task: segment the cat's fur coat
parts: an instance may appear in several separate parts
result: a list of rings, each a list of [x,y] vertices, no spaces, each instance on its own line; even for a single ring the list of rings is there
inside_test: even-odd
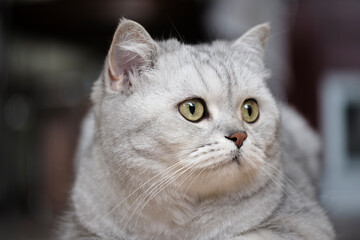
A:
[[[265,24],[256,26],[234,42],[217,41],[207,45],[185,45],[175,40],[155,42],[141,25],[124,18],[118,26],[102,74],[94,85],[92,94],[93,108],[84,122],[77,158],[78,163],[76,179],[71,196],[71,209],[60,233],[60,239],[182,239],[268,239],[299,239],[326,240],[335,238],[332,227],[316,199],[316,190],[313,184],[319,174],[318,160],[319,144],[316,136],[301,117],[291,109],[276,102],[266,86],[267,72],[262,63],[265,43],[269,33],[269,26]],[[201,98],[206,104],[207,117],[198,122],[191,122],[182,117],[178,109],[179,104],[188,98]],[[253,123],[246,123],[241,117],[240,106],[248,98],[257,100],[260,111],[259,119]],[[226,137],[237,131],[246,131],[247,137],[240,148]]]

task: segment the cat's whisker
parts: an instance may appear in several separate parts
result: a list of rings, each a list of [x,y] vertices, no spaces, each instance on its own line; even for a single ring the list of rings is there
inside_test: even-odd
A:
[[[213,165],[209,167],[209,171],[207,171],[207,173],[203,180],[203,182],[207,182],[208,181],[210,176],[211,176],[211,171],[217,167],[214,165]]]
[[[286,188],[283,182],[281,181],[285,179],[282,177],[284,176],[280,175],[280,179],[276,178],[271,171],[269,171],[266,167],[266,165],[262,165],[259,163],[255,163],[259,165],[256,166],[262,167],[261,168],[265,173],[276,185],[282,189],[282,190],[296,206],[300,207],[298,202],[293,196]],[[262,161],[261,163],[263,163]]]
[[[180,34],[180,33],[173,22],[174,21],[170,21],[171,24],[175,31],[179,37],[180,39],[182,44],[185,45],[185,44],[184,40]]]
[[[183,157],[192,154],[197,153],[195,152],[200,151],[207,147],[208,147],[218,144],[217,142],[212,142],[214,143],[210,143],[201,145],[195,147],[187,148],[178,148],[179,151],[188,151],[190,152],[186,152],[182,154]]]
[[[179,173],[180,172],[182,173],[180,174],[174,178],[171,178],[174,176],[169,175],[159,180],[153,184],[142,194],[138,197],[132,205],[136,204],[137,206],[133,211],[124,227],[125,228],[137,210],[145,200],[146,200],[145,205],[151,200],[153,199],[155,195],[156,195],[172,183],[185,172],[190,169],[189,167],[194,164],[193,163],[189,163],[176,171],[173,173],[174,175]]]
[[[165,177],[158,179],[158,181],[153,183],[144,193],[143,191],[143,194],[135,200],[135,202],[138,201],[139,198],[143,196],[143,195],[148,193],[152,188],[157,187],[158,187],[158,183],[162,181],[166,180],[167,176],[165,174]],[[190,167],[191,165],[195,165],[193,166],[197,165],[192,162],[189,163],[189,164],[176,171],[174,174],[176,174],[183,169],[187,167]],[[183,163],[179,161],[176,165],[179,166],[177,165],[182,165]],[[183,156],[185,156],[188,154],[183,154]],[[173,169],[169,169],[170,172]],[[176,156],[179,157],[179,156],[180,155]]]
[[[174,179],[176,179],[180,177],[182,175],[187,171],[189,170],[194,171],[198,170],[195,168],[191,168],[189,167],[193,167],[197,165],[192,162],[191,162],[189,163],[177,171],[173,173],[175,176]],[[176,174],[177,174],[179,175],[176,176]]]
[[[187,178],[191,176],[197,169],[185,169],[184,171],[179,174],[179,175],[174,177],[171,182],[165,185],[160,189],[158,189],[154,194],[153,192],[152,196],[148,197],[148,199],[143,205],[142,203],[142,208],[141,206],[138,214],[140,214],[143,210],[144,208],[148,203],[149,202],[156,197],[157,193],[158,194],[168,186],[172,184],[172,183],[178,179],[189,170],[190,170],[190,173],[184,178]],[[179,185],[177,189],[176,189],[172,195],[174,197],[176,192],[181,185],[182,184],[186,181],[184,179]],[[138,221],[138,217],[135,223],[135,227]]]
[[[185,196],[186,194],[189,190],[192,185],[202,173],[206,168],[203,168],[196,176],[193,180],[189,185],[185,192]]]
[[[199,164],[198,166],[202,168],[205,168],[211,166],[215,164],[216,165],[221,162],[223,161],[221,159],[220,161],[218,160],[222,158],[219,156],[223,156],[225,152],[221,152],[221,149],[212,149],[211,151],[202,153],[201,155],[195,156],[194,155],[194,160]],[[214,160],[217,162],[212,162]]]
[[[295,183],[280,170],[278,169],[274,166],[267,162],[263,162],[263,164],[275,171],[278,174],[287,182],[289,187],[290,187],[303,197],[305,198],[305,194],[297,187]]]
[[[199,170],[200,169],[194,168],[179,184],[175,191],[174,190],[173,197],[180,188],[183,183],[195,172]],[[206,179],[208,179],[209,178],[211,169],[214,169],[216,166],[212,164],[213,165],[207,166],[202,168],[201,173],[200,171],[199,176],[205,169],[209,170],[210,167],[210,171],[207,172]],[[187,193],[189,189],[196,179],[195,178],[189,185],[189,186],[185,192],[185,194]],[[211,157],[206,159],[209,160],[209,161],[213,159],[213,157]],[[201,161],[199,164],[200,165]],[[196,177],[197,178],[198,176]]]
[[[192,175],[192,173],[198,170],[197,168],[193,168],[192,171],[187,175],[189,176],[187,176],[180,182],[178,186],[175,190],[173,194],[174,196],[176,193],[180,188],[183,183],[187,181],[186,180]]]
[[[100,218],[103,218],[109,215],[124,203],[132,196],[150,182],[156,178],[162,175],[165,175],[165,177],[167,173],[182,164],[180,163],[182,162],[178,162],[174,164],[160,172],[149,179],[144,183],[136,189],[125,198],[119,203],[115,206],[108,212],[103,216]],[[96,217],[93,219],[89,221],[93,221],[99,218],[100,217]]]
[[[133,209],[131,214],[127,217],[125,214],[123,218],[122,218],[120,222],[124,222],[126,218],[127,219],[128,219],[124,225],[124,230],[136,212],[143,202],[153,194],[153,192],[156,192],[161,186],[166,185],[167,182],[171,181],[172,177],[170,174],[168,176],[164,176],[155,182],[147,189],[140,195],[138,197],[131,205],[132,206],[137,206],[129,209],[130,212],[132,208]]]
[[[138,196],[136,200],[131,204],[134,205],[139,201],[142,201],[142,199],[145,195],[145,198],[149,193],[150,195],[152,191],[160,186],[162,183],[163,182],[167,181],[168,179],[172,177],[172,175],[170,173],[171,169],[170,171],[166,172],[167,173],[162,175],[164,176],[162,176],[150,185],[146,190],[142,192],[142,194]],[[185,167],[181,167],[181,168],[175,171],[176,172],[182,171]]]
[[[167,179],[167,181],[158,186],[160,187],[158,188],[153,189],[152,193],[145,197],[138,205],[132,213],[128,219],[129,219],[125,225],[126,227],[129,222],[134,215],[136,213],[137,209],[141,209],[138,211],[138,215],[140,215],[145,206],[153,199],[162,191],[168,186],[172,184],[178,177],[176,177],[172,179],[171,178]],[[184,174],[189,169],[185,169],[180,175]],[[148,200],[142,204],[142,207],[140,207],[142,202],[147,198]],[[135,223],[135,227],[137,225],[138,219],[137,219]]]
[[[281,175],[284,179],[290,183],[291,185],[296,186],[296,184],[288,177],[280,170],[273,165],[265,161],[264,160],[263,164],[272,169],[277,173]]]
[[[282,31],[277,32],[272,34],[268,37],[264,40],[267,41],[272,38],[274,37],[278,37],[276,36],[287,33],[292,29],[289,28],[287,29],[286,29]]]
[[[302,209],[303,208],[305,204],[309,207],[309,205],[312,206],[316,207],[318,203],[314,202],[312,203],[305,199],[307,199],[308,199],[304,193],[303,194],[300,188],[295,185],[295,183],[293,184],[285,179],[283,177],[287,177],[281,172],[278,172],[278,174],[282,175],[282,177],[281,179],[284,180],[287,185],[282,187],[282,189],[284,192],[295,205],[300,209]],[[295,192],[296,194],[300,194],[301,196],[301,198],[296,197],[295,199],[294,194]],[[292,190],[294,193],[289,193],[289,190]],[[315,216],[316,216],[315,213],[308,213]],[[286,188],[286,187],[290,188],[288,191]],[[305,202],[301,202],[304,201],[305,200]]]

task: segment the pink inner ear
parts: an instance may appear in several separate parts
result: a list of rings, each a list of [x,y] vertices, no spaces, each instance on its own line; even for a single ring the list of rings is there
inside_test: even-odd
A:
[[[113,91],[119,91],[121,88],[122,77],[121,75],[119,76],[113,74],[110,68],[108,69],[108,73],[110,77],[111,82],[110,85],[110,86]]]
[[[147,66],[150,61],[151,56],[151,49],[148,43],[146,43],[140,39],[131,39],[132,41],[121,41],[117,44],[113,45],[110,53],[109,66],[109,73],[111,81],[111,88],[115,91],[122,89],[125,90],[131,87],[131,73],[138,71],[143,67]],[[133,40],[138,40],[136,42]]]
[[[113,90],[119,90],[128,91],[131,86],[136,84],[134,82],[140,80],[136,77],[140,70],[148,66],[152,59],[152,54],[156,47],[156,44],[150,36],[142,26],[130,20],[123,19],[120,23],[115,33],[110,50],[108,58],[109,70],[109,76],[111,81],[110,85]]]
[[[136,70],[142,66],[146,65],[146,62],[139,52],[137,52],[126,49],[127,46],[116,45],[113,50],[112,57],[112,62],[114,70],[117,75],[121,75],[121,74],[125,75],[132,71]],[[141,50],[139,49],[133,49],[136,50]]]
[[[111,58],[109,73],[111,81],[111,86],[112,90],[117,91],[122,89],[125,90],[131,88],[130,74],[138,70],[142,67],[146,65],[146,61],[137,53],[121,49],[121,46],[115,46]]]

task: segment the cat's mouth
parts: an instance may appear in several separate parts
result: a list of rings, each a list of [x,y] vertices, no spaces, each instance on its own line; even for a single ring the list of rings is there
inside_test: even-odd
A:
[[[233,156],[232,161],[233,162],[237,163],[239,166],[240,164],[239,156],[238,155],[234,155],[236,156]]]
[[[222,161],[217,163],[215,168],[217,169],[218,168],[222,168],[226,166],[230,166],[234,164],[239,165],[240,167],[241,163],[241,159],[239,155],[239,154],[236,153],[234,154],[228,158],[223,160]],[[213,167],[212,169],[214,169]]]

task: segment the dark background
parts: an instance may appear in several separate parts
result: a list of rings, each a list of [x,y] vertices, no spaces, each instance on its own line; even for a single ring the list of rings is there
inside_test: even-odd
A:
[[[143,25],[155,39],[177,38],[188,43],[208,42],[218,37],[227,38],[221,31],[221,21],[209,13],[216,12],[221,1],[184,0],[180,1],[150,0],[104,0],[100,1],[82,0],[15,0],[0,2],[0,239],[49,239],[61,214],[66,208],[66,203],[73,178],[73,167],[72,158],[76,147],[81,119],[90,106],[89,95],[92,84],[98,76],[120,17],[125,17],[136,21]],[[290,103],[304,115],[315,129],[323,132],[321,115],[320,88],[326,72],[333,71],[360,72],[360,0],[326,0],[312,1],[278,0],[276,4],[281,7],[283,15],[279,16],[284,31],[278,32],[272,37],[272,42],[283,41],[283,55],[286,62],[269,82],[270,87],[278,98]],[[330,206],[328,210],[336,226],[339,239],[360,239],[359,227],[360,215],[347,216],[334,214]],[[359,118],[360,105],[357,103],[346,108],[349,116],[346,127],[350,140],[349,149],[359,156],[360,148]],[[250,11],[250,15],[257,16],[263,11],[269,11],[275,7],[268,2],[258,1]],[[250,24],[255,25],[260,20],[270,21],[259,17]],[[214,23],[219,24],[220,30],[215,30]],[[359,189],[360,181],[353,185]],[[243,33],[244,28],[233,34]],[[236,7],[242,7],[241,3],[236,3]],[[328,161],[323,158],[325,168]]]

